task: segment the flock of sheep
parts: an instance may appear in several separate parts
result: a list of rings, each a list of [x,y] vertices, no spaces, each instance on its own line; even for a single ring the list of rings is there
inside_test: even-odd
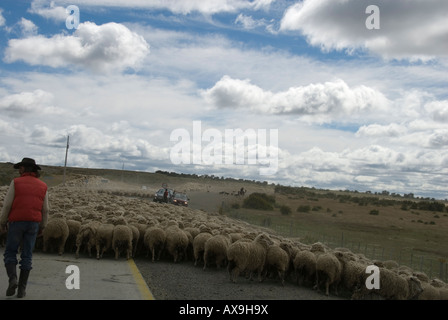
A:
[[[161,204],[137,197],[119,195],[109,190],[91,190],[62,186],[49,188],[51,211],[48,224],[36,245],[36,250],[50,253],[84,255],[102,260],[104,254],[113,254],[115,259],[122,257],[129,259],[136,256],[146,257],[155,263],[161,259],[170,259],[173,263],[190,262],[203,268],[226,269],[231,282],[246,281],[243,277],[262,281],[267,278],[278,279],[280,286],[289,281],[295,285],[313,288],[326,294],[342,295],[352,299],[389,299],[406,300],[410,299],[435,300],[448,299],[448,285],[437,279],[429,279],[426,274],[414,271],[393,261],[373,261],[360,254],[356,254],[345,248],[332,249],[319,242],[309,245],[273,233],[267,230],[222,215],[166,204]],[[369,275],[365,269],[373,264],[380,269],[380,289],[367,289],[366,282]],[[0,187],[0,201],[5,197],[7,187]]]

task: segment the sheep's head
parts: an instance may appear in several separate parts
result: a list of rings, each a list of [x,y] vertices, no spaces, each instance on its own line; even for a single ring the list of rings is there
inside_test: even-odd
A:
[[[413,276],[407,278],[407,280],[409,288],[409,294],[408,299],[413,300],[417,299],[419,295],[423,292],[423,288],[421,282],[417,277]]]
[[[256,237],[254,241],[260,243],[267,248],[269,246],[274,244],[274,243],[270,237],[266,234],[262,233]]]

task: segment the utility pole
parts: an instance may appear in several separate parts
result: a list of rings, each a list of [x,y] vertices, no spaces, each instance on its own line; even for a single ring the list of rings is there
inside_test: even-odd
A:
[[[69,146],[69,136],[67,136],[67,140],[66,151],[65,158],[64,171],[63,184],[65,187],[66,178],[66,174],[67,158]]]

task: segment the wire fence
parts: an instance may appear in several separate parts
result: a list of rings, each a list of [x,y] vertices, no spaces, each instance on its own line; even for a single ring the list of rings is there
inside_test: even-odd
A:
[[[303,239],[303,242],[310,244],[316,242],[321,242],[332,248],[336,248],[341,247],[349,249],[353,252],[362,254],[372,260],[381,260],[379,261],[393,260],[397,262],[400,266],[403,265],[408,267],[415,271],[424,272],[430,279],[437,278],[448,283],[448,265],[447,258],[430,256],[416,251],[411,248],[396,247],[390,248],[375,244],[362,242],[358,239],[351,238],[342,232],[338,235],[330,235],[323,233],[314,233],[300,229],[300,226],[292,222],[289,225],[273,223],[270,219],[261,219],[239,214],[231,209],[228,215],[234,218],[239,219],[254,225],[268,228],[280,235],[290,238],[298,238]]]

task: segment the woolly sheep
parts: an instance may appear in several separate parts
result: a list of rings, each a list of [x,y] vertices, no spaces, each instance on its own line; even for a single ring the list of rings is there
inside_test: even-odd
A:
[[[73,219],[67,219],[67,224],[69,229],[69,233],[68,238],[67,238],[65,247],[67,252],[75,252],[76,250],[76,238],[78,233],[81,226],[81,221],[80,221]]]
[[[261,233],[252,241],[239,240],[231,244],[227,250],[228,270],[230,276],[230,280],[235,283],[237,278],[241,272],[249,272],[250,274],[249,279],[252,279],[252,273],[256,271],[258,274],[259,281],[262,281],[262,272],[264,268],[268,246],[273,244],[273,242],[266,233]]]
[[[352,295],[352,299],[364,299],[367,297],[375,294],[387,300],[408,300],[417,298],[423,290],[421,281],[416,277],[412,275],[401,275],[394,271],[379,266],[379,278],[380,280],[379,289],[369,289],[364,285],[360,286]],[[368,275],[367,274],[363,277],[366,279]],[[366,283],[364,279],[362,283]]]
[[[361,286],[366,284],[361,282],[365,279],[366,269],[368,267],[369,263],[362,259],[360,259],[354,254],[350,252],[346,251],[335,251],[335,255],[342,265],[341,278],[340,282],[341,288],[346,290],[350,295]]]
[[[47,252],[50,242],[57,243],[57,250],[59,255],[63,254],[66,242],[69,235],[69,228],[66,221],[65,217],[61,215],[53,215],[48,221],[47,225],[44,229],[42,233],[43,237],[43,252]]]
[[[82,247],[84,247],[88,252],[89,257],[92,257],[91,248],[95,246],[96,245],[96,241],[95,236],[97,229],[101,223],[98,221],[91,221],[89,222],[81,225],[81,226],[77,235],[76,242],[76,258],[79,258],[79,253]]]
[[[289,254],[279,245],[275,244],[268,247],[266,255],[265,267],[265,276],[271,271],[275,271],[280,279],[282,285],[284,286],[285,278],[286,273],[289,267]]]
[[[212,234],[208,232],[200,232],[193,240],[193,247],[194,265],[196,266],[197,264],[203,257],[205,247],[205,243],[208,239],[212,237]]]
[[[127,225],[123,224],[119,224],[114,226],[112,240],[112,247],[115,253],[115,259],[118,260],[122,250],[126,250],[126,259],[128,260],[131,258],[132,252],[133,233],[131,228]]]
[[[316,255],[308,249],[298,250],[295,256],[293,262],[294,269],[296,276],[298,286],[304,286],[302,285],[309,286],[315,284],[316,264]]]
[[[148,248],[148,252],[147,257],[151,251],[152,255],[152,262],[154,262],[156,256],[158,261],[164,249],[166,240],[166,235],[165,230],[157,226],[152,226],[147,229],[144,235],[143,239],[145,247]]]
[[[203,270],[205,270],[208,262],[210,262],[211,258],[214,258],[214,261],[218,269],[219,268],[226,264],[227,256],[227,249],[231,242],[230,236],[223,234],[213,236],[206,241],[204,245],[204,250],[203,259],[204,263]]]
[[[321,283],[325,283],[325,294],[329,297],[329,290],[330,286],[334,286],[335,292],[338,296],[338,285],[341,278],[342,266],[340,262],[332,252],[327,252],[317,255],[316,264],[316,282],[315,287],[319,292]]]
[[[139,222],[134,222],[129,224],[132,226],[134,226],[138,229],[139,233],[139,237],[137,243],[134,247],[134,256],[136,256],[140,254],[144,246],[144,235],[148,227],[148,225],[144,223],[141,223],[139,219]]]
[[[187,254],[187,249],[189,241],[187,234],[181,229],[176,225],[171,225],[165,229],[166,233],[166,243],[165,248],[168,254],[172,256],[174,260],[174,263],[176,263],[183,259],[185,259]]]
[[[136,226],[132,224],[128,224],[128,227],[131,229],[132,233],[132,249],[131,256],[135,258],[135,254],[137,246],[139,242],[140,234],[139,230]]]
[[[98,226],[97,231],[95,235],[95,243],[97,254],[97,259],[98,259],[102,258],[104,253],[109,249],[111,248],[112,244],[112,238],[114,229],[114,225],[110,223],[105,223]]]

